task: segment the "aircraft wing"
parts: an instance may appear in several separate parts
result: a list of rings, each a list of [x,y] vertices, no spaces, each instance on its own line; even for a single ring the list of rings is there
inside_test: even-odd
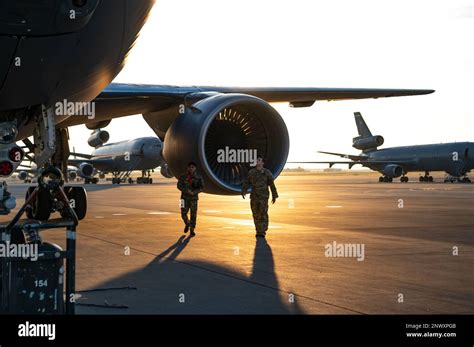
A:
[[[77,157],[87,159],[92,159],[93,157],[92,155],[79,153],[71,152],[70,151],[70,155],[75,157],[75,158]],[[82,162],[84,162],[83,160]]]
[[[96,116],[92,121],[81,117],[70,117],[58,125],[64,127],[87,123],[94,123],[124,116],[154,112],[168,108],[172,106],[181,104],[188,95],[199,93],[239,93],[251,95],[261,98],[268,102],[287,102],[294,107],[308,107],[313,105],[315,101],[326,100],[343,100],[408,96],[431,94],[435,90],[425,89],[361,89],[339,88],[261,88],[196,86],[187,87],[159,85],[125,84],[111,83],[94,101],[97,109]]]
[[[287,164],[328,164],[330,169],[331,168],[337,164],[347,164],[349,167],[350,170],[354,165],[359,164],[364,165],[365,167],[364,162],[360,161],[306,161],[304,162],[287,162]]]
[[[434,93],[434,90],[418,89],[362,89],[340,88],[273,88],[257,87],[253,88],[235,87],[199,86],[186,87],[153,85],[119,84],[112,83],[101,93],[97,99],[101,100],[113,98],[134,97],[144,98],[161,97],[176,97],[181,98],[186,95],[194,93],[239,93],[252,95],[263,99],[269,102],[288,102],[293,103],[297,106],[312,106],[308,105],[298,104],[313,102],[320,100],[346,100],[388,97],[421,95]]]
[[[347,164],[350,170],[354,165],[359,164],[363,166],[370,167],[383,167],[387,165],[399,165],[403,167],[409,166],[415,162],[401,161],[393,161],[371,160],[355,160],[353,161],[316,161],[294,162],[287,162],[287,164],[329,164],[330,168],[337,164]]]
[[[352,155],[348,154],[339,153],[320,151],[317,152],[319,153],[326,154],[335,156],[339,156],[339,157],[356,161],[364,160],[367,159],[367,156]]]
[[[87,163],[91,165],[96,169],[100,171],[109,171],[111,167],[112,168],[114,167],[114,163],[115,161],[111,158],[103,158],[99,159],[68,159],[68,165],[78,167],[83,163]]]

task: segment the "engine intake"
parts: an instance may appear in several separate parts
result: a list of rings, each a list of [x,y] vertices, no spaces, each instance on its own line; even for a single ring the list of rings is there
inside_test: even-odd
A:
[[[88,140],[88,144],[92,147],[96,148],[101,146],[108,142],[110,138],[109,132],[102,130],[99,131],[96,131],[90,136]]]
[[[77,177],[77,172],[72,170],[69,170],[68,172],[68,176],[69,180],[74,181]]]
[[[78,175],[83,178],[88,178],[92,177],[93,173],[94,173],[94,169],[92,165],[88,163],[81,163],[79,166],[78,171]]]
[[[242,183],[250,168],[250,160],[236,160],[241,158],[226,156],[226,160],[222,160],[222,153],[245,153],[247,159],[258,156],[265,158],[265,167],[271,171],[275,178],[283,169],[286,162],[289,150],[289,137],[285,123],[277,111],[264,100],[244,94],[217,94],[198,101],[190,107],[186,108],[185,113],[178,116],[166,133],[163,154],[171,172],[177,177],[186,170],[187,163],[192,160],[198,163],[198,171],[203,175],[205,192],[215,194],[236,194],[240,192]]]
[[[28,172],[24,171],[20,171],[18,174],[18,179],[22,181],[26,181],[29,177],[29,176]]]

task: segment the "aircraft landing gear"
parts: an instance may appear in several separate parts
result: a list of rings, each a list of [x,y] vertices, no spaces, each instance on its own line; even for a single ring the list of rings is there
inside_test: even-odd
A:
[[[393,182],[393,178],[385,176],[381,176],[380,178],[379,176],[379,182],[387,183],[391,183]]]
[[[69,186],[63,187],[64,182],[62,174],[60,170],[54,167],[50,167],[43,170],[38,179],[39,186],[28,188],[25,200],[26,202],[22,212],[26,212],[28,218],[46,222],[50,217],[51,213],[59,212],[63,218],[71,218],[81,220],[85,218],[87,211],[87,196],[84,188],[77,186]]]
[[[50,166],[45,169],[41,170],[38,179],[38,186],[30,188],[27,193],[26,201],[14,217],[8,224],[0,226],[1,243],[5,241],[18,248],[32,246],[37,246],[37,260],[19,259],[4,257],[0,258],[0,313],[27,314],[63,314],[75,314],[75,302],[69,299],[75,295],[76,241],[76,228],[80,219],[84,219],[87,207],[85,190],[81,187],[63,187],[64,179],[61,171],[57,167]],[[40,231],[54,228],[66,228],[66,251],[55,245],[42,241]],[[59,211],[63,219],[52,220],[45,222],[53,211]],[[19,221],[25,212],[32,219]]]
[[[461,178],[462,177],[457,177],[449,175],[445,177],[444,182],[445,183],[471,183],[471,179],[469,177],[465,176]]]
[[[400,177],[400,182],[405,183],[406,183],[410,180],[409,179],[408,177],[403,175],[404,176]]]
[[[430,176],[428,171],[426,171],[424,176],[420,176],[419,179],[420,182],[434,182],[434,180],[433,176]]]
[[[150,171],[142,171],[142,177],[137,178],[137,184],[153,184],[153,178],[152,180]]]

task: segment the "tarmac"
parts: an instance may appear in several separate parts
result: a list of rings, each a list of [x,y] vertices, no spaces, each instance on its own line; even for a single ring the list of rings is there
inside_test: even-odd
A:
[[[282,174],[276,181],[280,199],[269,208],[270,224],[266,240],[256,239],[248,198],[244,200],[239,196],[220,196],[201,194],[195,238],[184,233],[179,208],[179,193],[174,179],[155,178],[154,185],[113,185],[105,183],[85,186],[88,193],[88,215],[78,226],[76,284],[77,314],[474,314],[474,184],[411,183],[377,183],[378,177],[372,174],[324,174],[291,172]],[[65,234],[60,229],[43,232],[43,239],[65,247]],[[11,190],[21,206],[26,185],[10,184]],[[347,251],[343,254],[329,250],[341,250],[341,245]],[[362,253],[347,253],[351,249]]]

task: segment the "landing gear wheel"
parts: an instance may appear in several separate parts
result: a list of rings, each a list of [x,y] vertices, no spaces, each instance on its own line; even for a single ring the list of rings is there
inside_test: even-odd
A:
[[[27,209],[27,217],[31,219],[42,221],[47,221],[51,215],[52,207],[52,203],[49,191],[44,189],[40,189],[37,194],[35,200],[32,204],[32,207]],[[35,187],[29,187],[26,194],[26,200],[30,195],[34,191]]]
[[[380,176],[382,177],[379,177],[379,182],[384,182],[384,177]]]
[[[130,176],[130,178],[128,178],[128,182],[129,184],[133,184],[133,180]]]
[[[149,184],[153,184],[153,179],[151,178],[149,178]]]
[[[35,187],[29,187],[26,192],[25,201],[27,201],[27,200],[33,191],[34,191]],[[27,218],[31,219],[35,219],[33,217],[32,209],[31,208],[27,208],[26,211]]]
[[[79,220],[84,219],[87,213],[87,195],[86,190],[82,187],[73,186],[75,187],[68,186],[64,187],[64,191],[69,201]],[[61,217],[66,218],[71,217],[68,210],[61,211]]]

